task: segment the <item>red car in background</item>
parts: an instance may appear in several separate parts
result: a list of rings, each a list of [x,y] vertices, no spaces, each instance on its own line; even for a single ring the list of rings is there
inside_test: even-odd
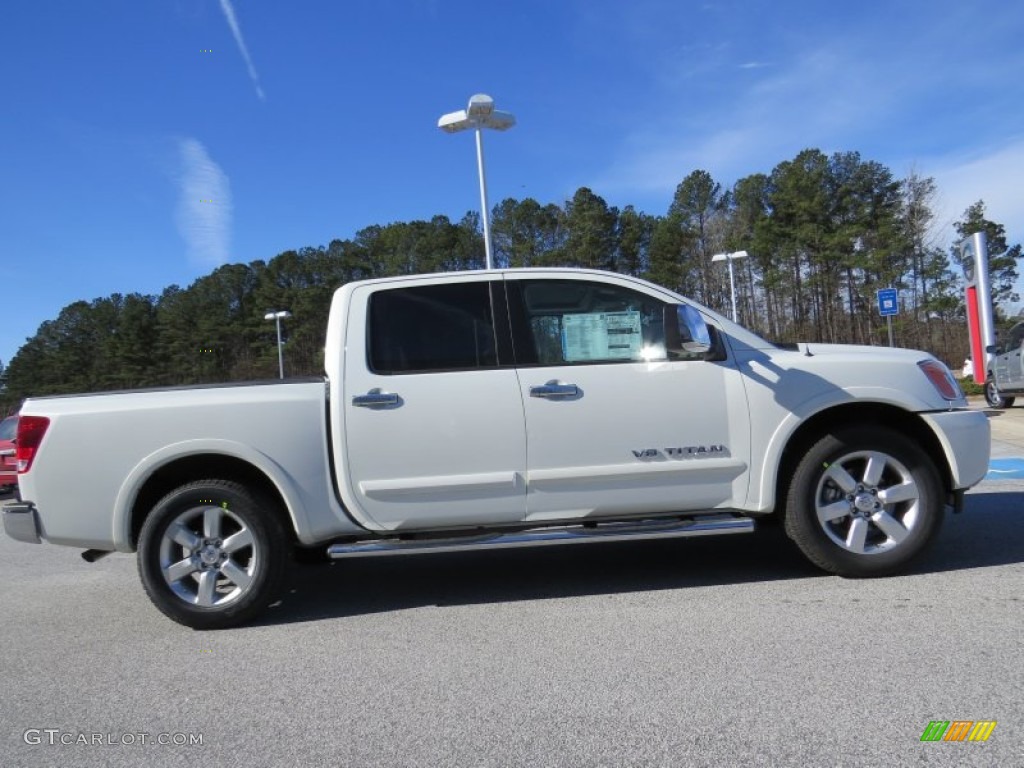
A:
[[[17,482],[16,460],[14,453],[15,444],[14,439],[16,435],[18,420],[18,416],[11,416],[0,421],[0,494],[5,494],[10,491],[16,490]]]

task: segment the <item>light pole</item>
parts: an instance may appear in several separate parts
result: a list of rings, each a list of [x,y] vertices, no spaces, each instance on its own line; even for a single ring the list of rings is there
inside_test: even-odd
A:
[[[278,355],[279,361],[279,378],[284,379],[283,363],[283,350],[281,332],[281,320],[287,318],[291,318],[291,312],[283,310],[281,311],[274,311],[268,312],[265,316],[265,320],[274,320],[276,323]]]
[[[467,109],[445,114],[438,121],[438,127],[448,133],[456,133],[470,128],[475,129],[483,230],[485,245],[485,265],[487,269],[493,269],[493,251],[490,232],[482,138],[482,128],[488,128],[503,131],[515,125],[515,117],[511,113],[495,110],[493,98],[485,94],[475,94],[469,100]]]
[[[748,253],[744,250],[734,252],[717,254],[712,257],[712,262],[728,261],[732,315],[733,322],[738,322],[737,317],[733,260],[747,257]]]

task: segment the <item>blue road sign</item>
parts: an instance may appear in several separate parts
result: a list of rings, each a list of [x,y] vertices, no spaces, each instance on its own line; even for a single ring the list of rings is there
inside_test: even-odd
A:
[[[899,313],[898,302],[898,293],[896,288],[888,288],[886,289],[881,289],[877,291],[878,307],[880,315],[884,317],[897,315]]]

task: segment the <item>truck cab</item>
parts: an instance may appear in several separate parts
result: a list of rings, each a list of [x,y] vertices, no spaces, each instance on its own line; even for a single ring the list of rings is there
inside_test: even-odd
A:
[[[749,483],[750,427],[743,381],[735,358],[725,350],[710,364],[704,354],[669,350],[666,345],[665,313],[675,313],[675,304],[624,279],[566,272],[526,272],[351,285],[335,304],[368,321],[368,334],[361,323],[348,323],[344,355],[331,355],[345,367],[331,371],[333,444],[343,447],[339,489],[348,509],[368,529],[380,531],[596,519],[745,504]]]

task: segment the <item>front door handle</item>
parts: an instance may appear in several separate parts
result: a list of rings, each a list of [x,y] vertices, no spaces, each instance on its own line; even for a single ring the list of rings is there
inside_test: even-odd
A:
[[[577,385],[564,383],[557,380],[551,380],[543,385],[530,387],[530,396],[534,397],[550,399],[574,399],[580,397],[581,393]]]
[[[378,388],[373,388],[367,394],[353,396],[352,401],[353,406],[360,407],[377,408],[397,406],[401,403],[401,397],[396,393],[389,393],[383,392]]]

